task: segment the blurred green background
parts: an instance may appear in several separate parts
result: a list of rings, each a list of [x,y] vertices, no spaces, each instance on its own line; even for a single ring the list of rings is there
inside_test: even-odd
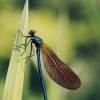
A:
[[[47,45],[48,45],[56,52],[58,56],[74,70],[80,78],[82,83],[80,88],[78,90],[72,91],[64,89],[56,84],[52,81],[44,70],[43,71],[49,100],[100,100],[100,80],[99,76],[100,72],[100,28],[99,30],[100,24],[100,0],[29,0],[30,7],[29,14],[29,29],[33,29],[36,30],[38,35],[41,36]],[[0,100],[2,96],[8,67],[12,48],[12,46],[18,26],[18,24],[25,1],[26,0],[0,0]],[[23,94],[23,100],[43,100],[42,92],[39,83],[37,76],[37,71],[35,68],[38,66],[34,67],[30,61],[30,66],[26,66]]]

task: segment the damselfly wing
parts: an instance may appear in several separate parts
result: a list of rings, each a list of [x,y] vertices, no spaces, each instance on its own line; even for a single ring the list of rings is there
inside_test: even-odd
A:
[[[61,86],[68,89],[73,90],[78,89],[80,86],[81,82],[79,78],[68,66],[69,65],[67,65],[62,61],[58,58],[58,57],[54,52],[54,51],[50,49],[47,45],[43,43],[41,46],[42,46],[42,50],[44,62],[45,68],[47,72],[52,79],[53,80]]]

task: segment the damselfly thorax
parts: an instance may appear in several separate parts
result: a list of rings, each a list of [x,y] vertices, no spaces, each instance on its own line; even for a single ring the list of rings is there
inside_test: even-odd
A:
[[[40,45],[43,44],[43,40],[35,35],[35,33],[36,31],[31,30],[28,34],[30,35],[32,42],[33,43],[34,43],[36,47],[38,46],[42,46]]]

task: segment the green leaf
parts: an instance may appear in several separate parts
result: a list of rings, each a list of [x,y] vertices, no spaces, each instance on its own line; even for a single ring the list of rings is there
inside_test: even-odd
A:
[[[3,100],[20,100],[22,99],[23,85],[24,80],[25,64],[25,59],[21,59],[22,57],[20,52],[23,52],[24,49],[20,48],[17,50],[18,49],[13,49],[12,52],[9,66],[6,79],[4,90],[3,96]],[[22,35],[27,35],[28,29],[28,0],[26,0],[26,1],[23,11],[19,27],[19,30],[24,34]],[[23,43],[25,40],[25,38],[22,38],[20,33],[18,32],[17,32],[15,41],[14,42],[15,45],[19,45]]]

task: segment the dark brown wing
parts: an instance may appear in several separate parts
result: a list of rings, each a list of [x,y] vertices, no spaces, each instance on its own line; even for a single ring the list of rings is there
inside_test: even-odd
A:
[[[81,82],[80,81],[80,80],[76,74],[62,61],[61,61],[53,51],[53,50],[50,49],[47,45],[43,44],[42,45],[43,58],[44,60],[45,68],[50,77],[57,83],[63,87],[69,89],[74,90],[80,87]]]

